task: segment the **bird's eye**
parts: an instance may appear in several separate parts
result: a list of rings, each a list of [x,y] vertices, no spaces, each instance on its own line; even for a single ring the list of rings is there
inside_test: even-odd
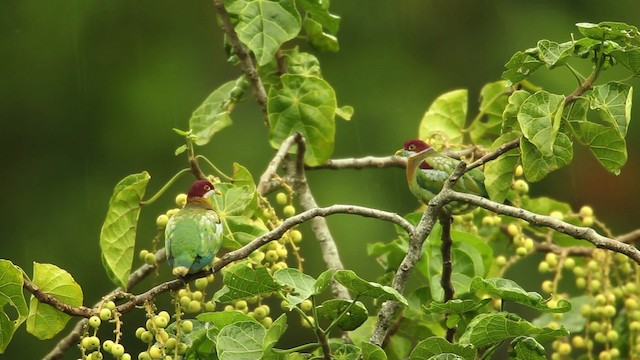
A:
[[[408,146],[408,150],[415,150],[415,146],[416,145],[412,144]]]
[[[204,189],[208,191],[209,189],[210,191],[210,186],[209,185],[205,185],[204,188]]]

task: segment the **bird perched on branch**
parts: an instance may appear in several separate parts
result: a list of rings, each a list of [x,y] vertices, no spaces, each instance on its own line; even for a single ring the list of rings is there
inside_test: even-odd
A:
[[[193,183],[188,191],[186,205],[168,221],[165,231],[165,246],[168,264],[172,269],[172,274],[182,276],[200,271],[209,265],[220,248],[222,243],[223,228],[218,214],[211,203],[210,198],[214,193],[221,194],[214,187],[212,183],[206,180],[198,180]]]
[[[435,197],[442,189],[445,182],[461,161],[438,153],[427,143],[419,139],[413,139],[405,142],[402,149],[397,151],[396,154],[407,158],[406,174],[409,187],[412,194],[425,204]],[[463,175],[452,188],[456,191],[478,195],[484,197],[488,196],[484,184],[484,174],[479,168],[474,168]],[[453,203],[444,207],[453,214],[459,214],[467,212],[475,208],[467,204]]]

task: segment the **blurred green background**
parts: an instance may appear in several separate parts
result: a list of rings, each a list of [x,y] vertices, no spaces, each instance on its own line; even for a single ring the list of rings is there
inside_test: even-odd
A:
[[[98,237],[113,185],[127,174],[147,170],[153,176],[147,193],[152,194],[186,162],[172,153],[183,141],[170,128],[186,128],[191,112],[221,83],[237,77],[240,71],[227,63],[211,1],[60,1],[7,0],[0,2],[0,147],[3,161],[0,184],[3,191],[0,224],[1,256],[30,271],[33,261],[56,264],[69,271],[84,289],[86,306],[94,303],[112,287],[100,264]],[[541,38],[566,42],[578,22],[620,21],[639,26],[640,3],[636,1],[405,1],[333,0],[332,11],[342,17],[339,54],[318,54],[325,78],[335,87],[340,105],[353,105],[356,111],[351,122],[338,121],[335,158],[391,154],[408,138],[415,137],[422,114],[437,94],[457,88],[468,88],[473,102],[482,84],[499,79],[504,64],[514,52],[532,46]],[[598,216],[618,234],[638,227],[640,194],[636,189],[640,172],[640,129],[633,120],[629,132],[629,160],[619,177],[606,173],[584,148],[578,147],[572,165],[531,186],[533,194],[547,194],[575,205],[592,204]],[[404,213],[416,208],[401,169],[314,171],[309,174],[309,183],[320,205],[355,204]],[[245,102],[233,114],[234,123],[200,151],[228,172],[235,161],[247,166],[257,179],[272,155],[259,110],[252,101]],[[337,216],[328,219],[346,266],[372,280],[381,273],[374,260],[364,257],[367,242],[390,240],[394,232],[390,225],[353,217]],[[21,327],[2,359],[36,359],[44,355],[57,341],[37,341]],[[185,177],[161,200],[143,211],[137,248],[149,248],[156,216],[172,205],[173,197],[191,182]],[[559,69],[533,79],[550,90],[568,94],[575,84],[567,70]],[[303,248],[310,274],[316,275],[323,270],[316,246],[308,236]],[[159,278],[144,283],[132,291],[136,292],[169,277],[163,268]],[[142,322],[132,321],[124,326],[131,334]],[[635,95],[635,118],[639,117],[640,96]],[[127,349],[133,353],[141,344],[132,341]],[[72,349],[65,359],[75,359],[79,353]],[[604,80],[615,78],[605,73]]]

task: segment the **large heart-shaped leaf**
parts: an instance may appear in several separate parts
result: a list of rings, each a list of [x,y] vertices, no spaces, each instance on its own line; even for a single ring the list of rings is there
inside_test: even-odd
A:
[[[442,94],[432,103],[420,122],[419,129],[419,137],[424,140],[437,135],[446,138],[449,142],[456,143],[461,143],[463,139],[463,135],[462,130],[465,126],[468,103],[468,91],[465,89],[459,89]]]
[[[23,293],[23,275],[21,270],[10,261],[2,259],[0,259],[0,354],[2,354],[9,344],[16,329],[27,319],[28,311],[25,299]],[[13,308],[17,313],[17,317],[12,320],[9,312],[4,308],[7,306]]]
[[[553,147],[560,124],[564,106],[564,97],[560,95],[550,93],[546,91],[539,91],[528,97],[522,104],[517,118],[524,136],[545,156],[550,156],[553,152]]]

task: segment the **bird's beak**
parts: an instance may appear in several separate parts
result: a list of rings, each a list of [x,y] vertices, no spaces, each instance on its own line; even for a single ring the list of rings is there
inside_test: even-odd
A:
[[[214,189],[214,194],[218,195],[222,195],[222,192],[220,190],[216,189]]]
[[[404,149],[400,149],[396,151],[395,154],[397,156],[404,156]]]

